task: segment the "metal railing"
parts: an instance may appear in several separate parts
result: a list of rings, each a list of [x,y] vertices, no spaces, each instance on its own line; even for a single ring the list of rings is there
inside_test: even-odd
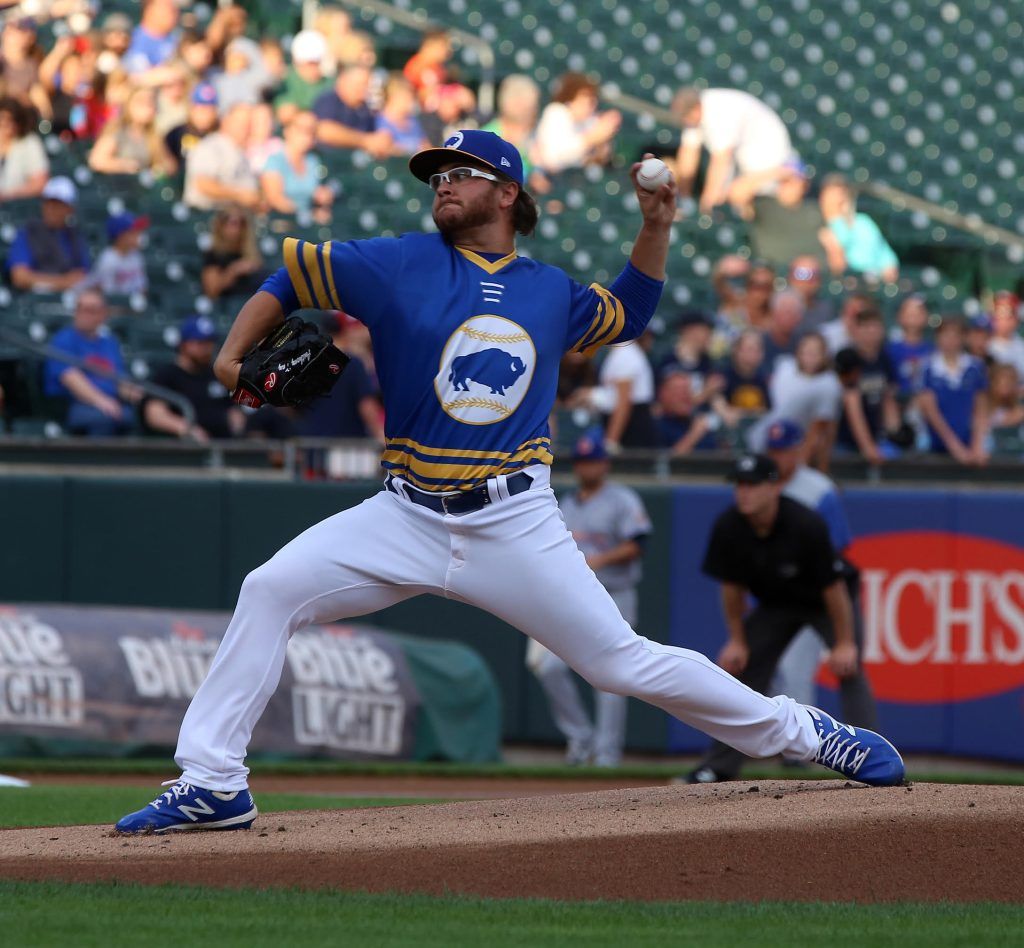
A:
[[[87,374],[122,384],[134,385],[148,394],[167,402],[177,408],[190,426],[196,423],[196,415],[192,403],[180,394],[157,384],[101,367],[51,346],[37,342],[5,327],[0,327],[0,340],[15,348],[49,360],[57,361],[81,370]]]

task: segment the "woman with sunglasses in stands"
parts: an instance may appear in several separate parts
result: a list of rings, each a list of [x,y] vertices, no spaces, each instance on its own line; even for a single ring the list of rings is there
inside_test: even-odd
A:
[[[712,285],[720,301],[716,315],[716,330],[711,349],[712,357],[725,358],[739,335],[747,329],[767,330],[771,320],[771,305],[775,284],[775,271],[766,263],[753,263],[737,255],[726,255],[719,260],[712,272]],[[737,285],[739,280],[743,281],[742,287]]]
[[[211,246],[204,252],[201,275],[203,293],[212,300],[227,295],[252,294],[268,274],[256,243],[254,226],[251,217],[240,207],[229,207],[216,212],[211,225]]]

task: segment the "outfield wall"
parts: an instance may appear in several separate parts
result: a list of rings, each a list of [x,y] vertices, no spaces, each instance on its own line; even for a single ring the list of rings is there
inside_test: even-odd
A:
[[[856,542],[853,555],[864,570],[864,596],[868,633],[867,666],[879,697],[883,724],[906,749],[1024,760],[1024,496],[1013,493],[933,489],[910,491],[857,488],[845,494]],[[18,476],[5,479],[0,498],[0,601],[90,603],[194,609],[230,609],[243,576],[303,528],[370,495],[377,486],[217,481]],[[650,638],[716,653],[723,639],[716,587],[697,571],[710,525],[730,499],[725,486],[641,487],[656,528],[647,551],[638,630]],[[504,740],[533,742],[557,738],[538,688],[524,666],[525,640],[502,622],[460,603],[423,596],[362,620],[389,629],[473,645],[484,657],[501,686]],[[706,743],[696,732],[667,722],[665,714],[632,701],[628,741],[633,750],[695,751]],[[835,707],[827,688],[822,699],[826,707]]]

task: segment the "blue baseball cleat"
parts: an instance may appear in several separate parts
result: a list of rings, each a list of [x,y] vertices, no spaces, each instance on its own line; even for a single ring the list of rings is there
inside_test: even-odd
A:
[[[903,784],[905,777],[905,765],[896,748],[882,736],[871,730],[842,723],[819,709],[809,706],[804,706],[813,719],[818,734],[819,744],[813,760],[849,778],[874,786],[897,786]]]
[[[160,833],[183,830],[226,830],[245,829],[251,826],[258,812],[250,791],[220,792],[198,788],[180,779],[164,783],[169,789],[141,810],[126,815],[115,825],[115,831],[121,833]]]

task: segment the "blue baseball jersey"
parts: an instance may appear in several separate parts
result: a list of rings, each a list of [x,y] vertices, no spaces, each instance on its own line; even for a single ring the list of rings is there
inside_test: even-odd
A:
[[[496,475],[512,473],[528,465],[552,462],[548,417],[555,399],[560,359],[567,350],[592,355],[605,344],[636,337],[654,310],[632,319],[615,293],[598,285],[582,286],[559,269],[513,253],[495,260],[450,244],[439,234],[407,234],[399,237],[315,244],[287,237],[282,250],[289,280],[302,308],[343,310],[367,325],[371,335],[386,414],[386,443],[381,466],[424,490],[445,491],[469,489]],[[629,280],[646,281],[660,293],[660,283],[627,266]]]

